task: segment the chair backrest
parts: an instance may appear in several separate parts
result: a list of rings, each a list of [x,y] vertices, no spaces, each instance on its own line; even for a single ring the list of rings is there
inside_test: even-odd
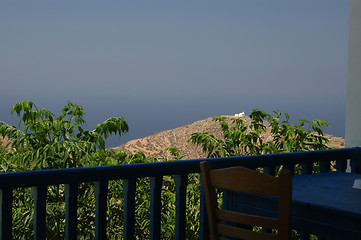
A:
[[[209,225],[210,233],[210,239],[226,239],[222,236],[225,236],[242,239],[280,239],[285,240],[290,238],[290,219],[292,191],[292,175],[290,171],[282,170],[278,178],[258,172],[254,170],[242,167],[235,167],[213,170],[210,162],[205,161],[201,163],[201,174],[203,182]],[[278,196],[278,217],[274,218],[247,214],[220,209],[218,207],[216,189],[218,189],[255,194]],[[269,229],[278,229],[277,235],[270,233],[252,231],[252,226],[260,226]],[[232,225],[226,224],[225,221],[236,223]],[[250,228],[243,228],[239,226],[250,226]]]

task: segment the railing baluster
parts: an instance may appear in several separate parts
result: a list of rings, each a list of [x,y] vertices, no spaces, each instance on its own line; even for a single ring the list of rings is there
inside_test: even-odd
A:
[[[161,237],[161,206],[162,208],[161,199],[161,194],[163,179],[163,177],[151,177],[150,180],[150,192],[151,196],[150,209],[150,239],[153,240],[160,239]]]
[[[207,214],[205,199],[204,191],[203,186],[203,181],[201,177],[202,176],[199,176],[200,180],[200,218],[199,222],[200,226],[199,231],[199,240],[208,240],[209,238],[209,228]]]
[[[37,240],[45,240],[46,236],[46,202],[47,190],[47,186],[43,185],[39,186],[33,187],[34,205],[34,239]]]
[[[13,195],[13,191],[12,189],[4,188],[5,189],[0,189],[0,208],[1,206],[0,213],[0,239],[7,240],[12,240],[12,207]]]
[[[294,170],[295,166],[293,165],[285,164],[284,166],[283,164],[283,169],[286,170],[288,170],[292,172],[292,174],[294,174]]]
[[[336,170],[338,171],[345,172],[347,168],[347,161],[349,160],[345,159],[338,159],[340,160],[336,160]]]
[[[95,182],[94,186],[95,190],[96,203],[95,210],[96,215],[95,216],[95,239],[98,240],[105,240],[107,239],[106,234],[106,230],[107,224],[106,220],[107,212],[107,203],[108,185],[108,181],[103,181],[99,182]]]
[[[176,217],[175,215],[176,220],[175,225],[175,239],[177,240],[181,240],[186,239],[186,190],[187,186],[188,176],[187,174],[183,174],[181,175],[175,175],[176,195]]]
[[[263,169],[263,173],[266,174],[273,176],[275,176],[275,167],[266,167]]]
[[[301,232],[300,237],[301,240],[309,240],[311,236],[310,235],[309,233]]]
[[[65,184],[65,239],[68,240],[76,239],[77,237],[77,207],[78,187],[78,183],[72,183],[70,184]]]
[[[129,240],[134,239],[134,235],[135,215],[135,197],[136,183],[136,179],[134,178],[129,178],[131,179],[127,179],[123,180],[124,202],[124,215],[123,219],[124,223],[123,223],[124,228],[123,237],[125,240]]]
[[[301,173],[304,174],[311,174],[313,170],[313,167],[314,163],[308,164],[310,163],[306,163],[301,165],[302,167]]]
[[[319,171],[322,172],[328,172],[332,169],[329,168],[331,168],[331,164],[330,161],[323,161],[325,162],[320,162],[319,165]]]
[[[350,160],[351,172],[354,173],[361,173],[361,149],[359,148],[352,152],[352,155]]]

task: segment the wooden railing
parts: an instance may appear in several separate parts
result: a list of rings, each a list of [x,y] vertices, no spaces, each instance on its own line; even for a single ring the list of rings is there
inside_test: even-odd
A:
[[[106,221],[108,182],[112,180],[123,179],[124,201],[124,230],[123,235],[124,239],[134,239],[134,213],[135,209],[134,202],[137,178],[149,177],[151,190],[150,239],[160,239],[161,217],[161,197],[163,175],[175,175],[176,201],[175,239],[185,239],[186,225],[186,195],[188,174],[200,172],[199,163],[205,159],[189,160],[122,165],[65,169],[1,173],[0,178],[0,238],[4,240],[12,239],[12,214],[13,192],[16,188],[32,187],[34,194],[34,239],[45,239],[46,225],[46,208],[47,186],[65,184],[65,239],[77,239],[77,208],[78,184],[86,182],[94,182],[96,204],[95,209],[95,239],[106,239]],[[235,157],[207,159],[212,162],[214,169],[239,165],[251,168],[262,167],[267,174],[274,174],[278,166],[293,170],[300,170],[302,174],[311,173],[315,162],[320,164],[318,169],[322,172],[334,170],[346,171],[347,160],[351,160],[352,172],[361,172],[360,160],[361,156],[361,148],[342,149],[293,153]],[[199,221],[200,225],[199,239],[208,239],[207,222],[204,207],[203,195],[201,194],[200,210],[201,214]]]

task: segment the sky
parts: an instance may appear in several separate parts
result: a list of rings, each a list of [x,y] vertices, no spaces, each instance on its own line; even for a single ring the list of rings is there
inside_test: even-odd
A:
[[[345,126],[349,8],[349,2],[344,0],[195,0],[171,1],[167,0],[112,1],[58,0],[50,1],[0,0],[0,120],[14,125],[18,123],[18,118],[10,114],[11,107],[20,100],[32,100],[38,108],[46,108],[57,114],[68,101],[82,105],[87,112],[85,129],[94,129],[97,124],[111,117],[123,117],[131,128],[127,134],[110,138],[107,142],[107,147],[114,147],[132,139],[143,137],[217,115],[231,115],[245,111],[246,115],[257,108],[270,113],[276,110],[288,113],[295,124],[300,119],[325,119],[330,126],[324,129],[326,133],[344,137]]]

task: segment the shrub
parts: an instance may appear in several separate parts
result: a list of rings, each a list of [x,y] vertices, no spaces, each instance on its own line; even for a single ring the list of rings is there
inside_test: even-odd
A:
[[[274,112],[274,115],[256,109],[251,112],[250,116],[251,122],[247,123],[243,118],[233,118],[228,123],[227,117],[221,116],[214,117],[213,120],[219,122],[223,133],[223,139],[218,139],[213,135],[207,132],[193,133],[188,140],[194,144],[202,146],[204,152],[210,157],[222,157],[248,155],[266,154],[275,153],[328,149],[327,145],[328,139],[323,136],[322,126],[327,126],[327,121],[315,119],[314,121],[301,120],[298,125],[290,123],[288,113],[285,114],[285,120],[281,121],[282,114],[278,111]],[[261,134],[265,134],[267,130],[266,121],[268,121],[268,125],[271,129],[271,140],[265,142]]]
[[[95,129],[90,131],[86,131],[81,127],[85,122],[84,118],[85,114],[82,106],[69,102],[63,107],[59,116],[55,118],[53,113],[46,109],[39,109],[30,101],[21,101],[12,107],[11,114],[15,112],[20,119],[19,124],[19,129],[13,126],[0,121],[0,135],[6,136],[12,140],[12,146],[16,149],[17,155],[21,155],[23,163],[30,168],[27,170],[40,169],[48,169],[74,167],[84,166],[84,161],[90,161],[91,154],[98,149],[105,149],[105,139],[114,134],[122,134],[128,131],[128,126],[123,118],[113,117],[97,125]]]

